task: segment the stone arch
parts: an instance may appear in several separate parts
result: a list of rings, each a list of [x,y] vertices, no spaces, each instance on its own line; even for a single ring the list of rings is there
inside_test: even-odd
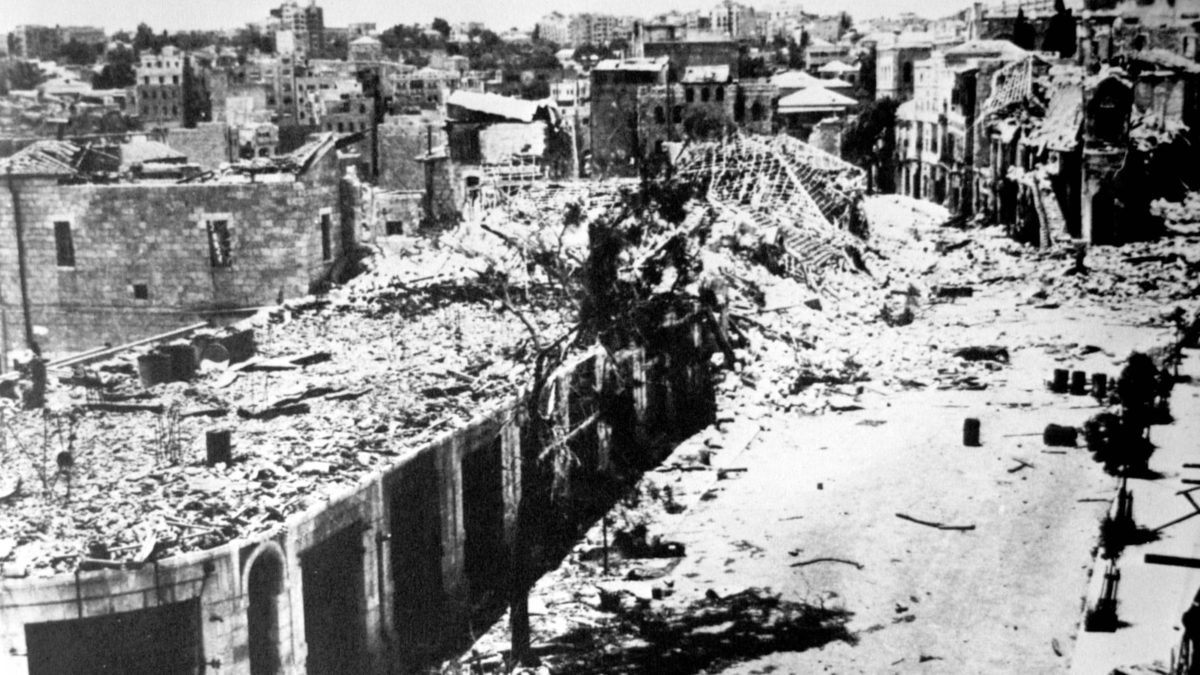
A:
[[[277,543],[269,541],[259,545],[248,558],[244,572],[243,587],[248,600],[247,610],[248,646],[251,675],[278,675],[282,670],[280,623],[281,607],[286,574],[286,558],[281,547]]]

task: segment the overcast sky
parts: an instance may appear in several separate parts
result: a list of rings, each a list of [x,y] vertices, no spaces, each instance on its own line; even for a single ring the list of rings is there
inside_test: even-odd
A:
[[[122,29],[131,30],[144,21],[156,30],[233,28],[264,19],[272,6],[278,6],[282,0],[0,0],[0,32],[24,24],[61,25],[98,25],[112,32]],[[439,15],[451,21],[479,20],[497,31],[513,27],[529,28],[541,16],[555,9],[563,13],[594,12],[647,16],[675,9],[685,10],[710,7],[717,4],[717,0],[489,0],[442,0],[432,1],[392,0],[317,0],[325,11],[326,25],[344,26],[352,22],[374,21],[382,29],[398,23],[426,23]],[[857,19],[913,11],[931,18],[946,15],[966,7],[970,0],[818,0],[800,3],[809,11],[822,14],[844,9]],[[775,5],[771,2],[747,2],[755,6]]]

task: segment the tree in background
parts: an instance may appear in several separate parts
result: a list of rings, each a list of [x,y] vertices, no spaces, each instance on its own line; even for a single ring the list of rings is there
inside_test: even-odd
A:
[[[183,106],[183,123],[186,128],[194,128],[198,122],[211,120],[211,103],[207,85],[203,78],[198,77],[192,65],[190,58],[183,58],[182,86]]]
[[[749,47],[743,46],[740,49],[737,64],[737,74],[740,79],[748,79],[765,78],[772,76],[772,71],[761,56],[757,57],[751,57],[749,51]]]
[[[122,89],[136,84],[136,74],[135,70],[136,58],[132,50],[122,47],[109,51],[106,57],[106,63],[99,72],[93,78],[92,85],[94,89]]]
[[[895,191],[894,176],[894,162],[896,111],[900,103],[890,97],[861,104],[857,113],[847,125],[843,134],[841,152],[843,159],[866,169],[873,178],[874,188],[880,192],[890,193]]]
[[[133,39],[133,47],[136,54],[140,55],[143,53],[156,53],[167,44],[165,31],[162,35],[156,34],[150,26],[143,22],[137,26]]]
[[[47,76],[34,62],[16,59],[5,59],[0,61],[0,94],[6,94],[13,90],[28,90],[33,89],[46,80]]]
[[[74,39],[65,44],[61,45],[56,55],[58,60],[73,65],[90,65],[96,62],[103,50],[103,44],[86,44]]]
[[[433,20],[431,24],[432,29],[442,34],[443,39],[447,39],[451,31],[451,26],[445,19],[438,17]]]
[[[873,45],[860,59],[859,66],[859,75],[855,89],[855,98],[862,100],[874,100],[876,93],[876,57]]]
[[[231,46],[240,52],[258,51],[265,54],[271,54],[275,52],[275,40],[273,34],[264,34],[254,26],[248,26],[237,31],[230,42]]]

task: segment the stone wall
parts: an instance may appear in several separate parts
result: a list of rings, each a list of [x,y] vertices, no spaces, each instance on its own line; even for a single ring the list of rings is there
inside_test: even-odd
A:
[[[591,126],[592,176],[596,177],[637,175],[637,165],[640,142],[638,138],[638,116],[637,112],[640,92],[647,87],[618,85],[594,85],[592,95]]]
[[[186,155],[188,163],[198,165],[205,171],[212,170],[224,163],[232,161],[236,156],[230,137],[231,132],[223,122],[200,123],[194,129],[180,128],[167,129],[164,143]]]
[[[223,311],[256,306],[306,294],[343,250],[335,180],[306,183],[60,185],[45,179],[17,179],[17,187],[27,255],[28,282],[33,324],[48,329],[41,346],[57,351],[121,343],[185,325]],[[21,346],[22,320],[13,201],[7,193],[0,200],[0,286],[11,349]],[[210,246],[209,221],[223,221],[228,229],[228,265],[213,264]],[[75,264],[59,267],[55,223],[69,223]],[[328,209],[328,251],[323,245],[322,209]]]
[[[441,121],[434,121],[418,115],[388,115],[378,129],[379,155],[379,185],[387,189],[408,190],[425,190],[425,174],[424,163],[415,159],[433,148],[444,147],[446,143]]]
[[[379,673],[415,670],[435,646],[466,627],[470,609],[484,599],[486,587],[507,574],[498,561],[510,542],[520,495],[547,493],[548,474],[522,471],[522,439],[526,434],[523,400],[514,399],[420,449],[394,448],[401,461],[349,487],[323,504],[291,517],[272,533],[126,570],[85,572],[43,579],[2,579],[0,589],[0,672],[24,675],[35,662],[68,657],[76,664],[106,663],[118,658],[141,658],[137,665],[159,672],[199,672],[205,668],[168,669],[161,653],[131,653],[145,637],[126,634],[143,619],[172,606],[192,621],[194,636],[163,633],[158,649],[165,652],[195,640],[189,663],[206,665],[223,674],[327,672],[319,666],[335,653],[338,672]],[[647,439],[667,429],[681,439],[712,420],[695,412],[711,410],[711,389],[698,326],[679,323],[658,336],[656,351],[628,350],[612,356],[596,351],[585,356],[555,376],[556,424],[579,427],[569,441],[582,461],[572,467],[571,485],[595,485],[623,470],[646,465]],[[72,636],[105,617],[114,618],[107,643],[63,641],[52,649],[28,639],[40,630],[58,630]],[[616,418],[596,416],[602,397],[628,396],[633,414]],[[555,512],[569,520],[587,500],[567,498]],[[483,466],[499,480],[471,480],[471,471]],[[471,563],[489,552],[501,554],[486,560],[486,575]],[[495,494],[479,495],[477,485],[495,484]],[[496,453],[495,462],[475,462],[482,453]],[[634,382],[632,390],[618,390],[617,382]],[[480,541],[480,523],[492,524]]]

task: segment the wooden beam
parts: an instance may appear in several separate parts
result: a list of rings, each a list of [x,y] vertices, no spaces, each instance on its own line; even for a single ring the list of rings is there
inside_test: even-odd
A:
[[[1175,566],[1200,569],[1200,558],[1175,556],[1147,553],[1144,558],[1144,562],[1148,564],[1155,564]]]

